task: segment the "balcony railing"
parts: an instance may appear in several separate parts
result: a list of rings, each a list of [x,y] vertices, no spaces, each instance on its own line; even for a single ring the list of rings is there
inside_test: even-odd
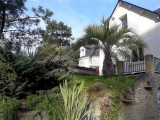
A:
[[[117,64],[117,70],[116,74],[118,75],[119,74],[133,74],[137,73],[150,72],[160,73],[160,58],[153,57],[153,55],[146,55],[144,59],[144,61],[136,61],[134,62],[130,60],[124,61],[119,61]]]
[[[138,61],[134,62],[130,60],[125,61],[123,62],[124,74],[132,74],[136,73],[145,72],[145,61]]]

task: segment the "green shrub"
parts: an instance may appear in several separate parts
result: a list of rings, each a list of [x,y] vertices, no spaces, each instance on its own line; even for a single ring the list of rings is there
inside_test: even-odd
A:
[[[45,111],[48,115],[49,119],[61,120],[60,119],[59,115],[63,114],[62,113],[61,109],[63,105],[63,102],[62,97],[60,93],[60,91],[58,87],[56,87],[50,90],[42,90],[38,92],[38,95],[31,95],[27,96],[27,104],[29,107],[33,107],[35,108],[40,112]]]
[[[0,113],[2,113],[4,117],[4,119],[7,119],[8,116],[13,116],[15,117],[11,119],[16,119],[16,115],[18,111],[19,111],[21,107],[20,108],[21,105],[19,101],[18,100],[10,99],[12,98],[8,98],[6,99],[2,102],[0,104],[1,104],[0,107],[1,105],[0,109]]]
[[[32,95],[28,95],[30,96],[27,96],[27,105],[30,107],[36,107],[39,103],[43,101],[44,97],[43,99],[43,96]]]

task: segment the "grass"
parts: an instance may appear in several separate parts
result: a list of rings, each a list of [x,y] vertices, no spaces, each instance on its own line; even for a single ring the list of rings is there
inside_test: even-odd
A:
[[[118,116],[120,108],[120,97],[123,92],[126,91],[127,87],[130,86],[133,90],[134,86],[134,82],[135,76],[118,76],[110,78],[105,78],[102,76],[72,76],[72,81],[70,81],[70,84],[80,84],[83,80],[85,88],[83,91],[88,93],[88,94],[92,96],[93,100],[95,99],[102,94],[107,94],[112,100],[112,106],[110,106],[109,111],[109,116],[107,116],[107,120],[118,120]],[[100,117],[101,119],[102,120],[106,119],[104,115],[104,113],[102,113]]]
[[[105,91],[104,90],[109,92],[113,91],[117,91],[122,92],[129,86],[134,87],[134,82],[135,76],[121,76],[109,78],[105,78],[102,76],[72,76],[72,81],[70,81],[71,86],[73,83],[73,85],[76,84],[80,84],[83,80],[85,88],[84,91],[89,92],[94,92],[98,93],[99,91],[101,92]],[[93,86],[94,88],[95,86],[100,87],[99,90],[93,90]]]

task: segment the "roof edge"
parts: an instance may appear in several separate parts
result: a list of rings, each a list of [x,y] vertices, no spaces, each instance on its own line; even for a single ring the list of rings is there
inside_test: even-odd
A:
[[[118,0],[118,1],[110,17],[109,18],[113,17],[112,16],[115,11],[115,10],[120,2],[122,2],[130,5],[144,10],[149,12],[158,16],[160,16],[160,14],[157,13],[153,11],[149,10],[145,8],[143,8],[139,6],[133,4],[122,0]]]

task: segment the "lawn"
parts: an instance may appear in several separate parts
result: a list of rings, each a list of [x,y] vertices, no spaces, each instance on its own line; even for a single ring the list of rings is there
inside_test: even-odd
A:
[[[83,80],[85,88],[84,91],[89,92],[96,92],[99,93],[97,92],[107,91],[105,92],[110,91],[115,91],[122,92],[129,86],[133,88],[134,88],[134,82],[135,76],[118,76],[110,78],[106,78],[102,76],[72,76],[72,80],[70,82],[71,86],[73,84],[80,84]],[[97,86],[97,90],[96,88]]]

